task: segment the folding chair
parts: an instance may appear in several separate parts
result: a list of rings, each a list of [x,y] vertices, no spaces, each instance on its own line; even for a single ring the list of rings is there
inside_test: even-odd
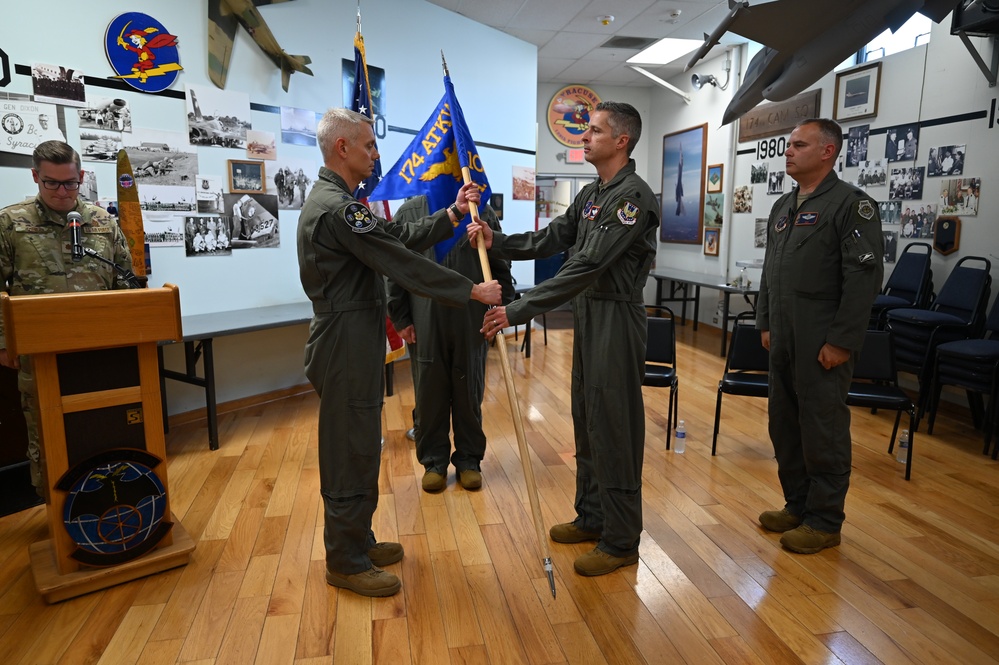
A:
[[[678,402],[678,378],[676,368],[676,344],[673,312],[669,308],[660,306],[648,308],[656,311],[656,315],[648,317],[648,332],[644,386],[670,388],[667,415],[666,440],[666,450],[670,449],[672,427],[677,418]]]
[[[751,324],[742,322],[753,317],[754,312],[745,312],[738,315],[733,329],[723,377],[719,382],[714,423],[712,447],[712,455],[716,455],[716,450],[723,394],[738,395],[757,397],[767,397],[769,386],[769,352],[762,346],[760,331],[755,328],[755,322]]]
[[[929,304],[932,293],[931,245],[921,242],[915,242],[907,245],[895,266],[885,287],[872,304],[869,327],[876,329],[884,329],[887,312],[892,309],[901,308],[926,308]]]

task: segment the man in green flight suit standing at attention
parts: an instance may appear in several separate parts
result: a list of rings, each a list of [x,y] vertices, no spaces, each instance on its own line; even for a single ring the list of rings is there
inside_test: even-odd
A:
[[[587,576],[607,574],[622,566],[637,564],[642,521],[641,484],[645,437],[645,417],[642,390],[647,337],[647,320],[643,293],[657,248],[655,235],[659,225],[659,204],[650,187],[638,176],[631,154],[641,135],[641,116],[630,104],[605,101],[597,105],[582,136],[585,159],[596,167],[598,179],[582,189],[566,212],[540,231],[509,235],[494,233],[486,225],[470,224],[467,231],[473,238],[480,230],[487,247],[504,259],[544,258],[572,247],[573,253],[554,277],[533,288],[509,306],[493,308],[486,314],[482,331],[490,340],[501,328],[522,323],[571,299],[574,317],[574,339],[571,396],[577,466],[575,508],[576,520],[550,528],[550,539],[560,543],[598,542],[595,548],[574,560],[575,572]]]
[[[377,543],[370,525],[377,504],[381,443],[381,413],[384,391],[386,297],[383,274],[407,289],[454,307],[463,307],[472,299],[488,304],[499,304],[502,290],[495,280],[480,285],[406,249],[423,249],[453,233],[454,223],[468,211],[469,201],[478,202],[478,191],[474,183],[461,188],[454,204],[428,218],[426,226],[386,224],[352,196],[359,183],[371,176],[378,154],[371,119],[342,107],[328,110],[318,125],[317,139],[325,164],[301,212],[297,239],[301,283],[315,310],[305,351],[305,372],[320,397],[319,428],[319,460],[321,492],[324,504],[324,536],[328,584],[368,596],[389,596],[401,589],[400,579],[380,567],[400,561],[404,553],[400,543]]]
[[[842,147],[842,128],[830,119],[811,119],[800,122],[792,132],[785,154],[787,174],[797,182],[797,187],[776,201],[768,219],[766,252],[758,300],[757,323],[763,346],[769,350],[769,431],[778,465],[778,472],[786,507],[761,513],[758,520],[766,530],[782,533],[780,544],[792,551],[808,555],[839,544],[851,468],[850,411],[846,401],[854,365],[862,347],[874,298],[882,287],[884,243],[877,203],[865,192],[838,179],[834,168]]]

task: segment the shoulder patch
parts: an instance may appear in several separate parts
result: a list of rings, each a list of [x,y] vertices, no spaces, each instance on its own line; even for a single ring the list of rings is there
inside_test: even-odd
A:
[[[633,203],[625,200],[620,203],[617,210],[616,215],[619,221],[625,225],[633,225],[637,220],[637,218],[641,211],[639,207]]]
[[[875,214],[875,209],[870,200],[864,199],[858,203],[858,214],[866,220],[871,220]]]
[[[376,220],[366,206],[358,202],[353,202],[345,207],[343,213],[344,219],[355,233],[366,233],[372,230],[376,224]]]

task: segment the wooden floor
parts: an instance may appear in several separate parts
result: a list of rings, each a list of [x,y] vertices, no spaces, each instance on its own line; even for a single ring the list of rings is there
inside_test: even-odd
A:
[[[198,664],[529,663],[999,663],[999,465],[980,454],[981,442],[962,408],[952,407],[938,419],[935,436],[916,435],[912,482],[902,480],[901,466],[885,453],[893,416],[854,410],[854,466],[842,546],[811,556],[790,554],[755,522],[760,511],[783,505],[766,430],[765,399],[725,398],[718,457],[709,456],[716,387],[723,367],[717,331],[704,327],[696,333],[680,327],[680,412],[690,434],[684,456],[663,450],[667,390],[646,388],[647,438],[643,489],[645,526],[639,564],[596,579],[575,575],[571,561],[590,546],[552,544],[558,597],[553,601],[542,569],[496,351],[491,352],[484,420],[489,443],[481,492],[464,491],[451,478],[445,493],[423,494],[412,444],[404,438],[413,398],[406,362],[399,365],[396,395],[387,399],[376,535],[405,544],[406,558],[389,568],[403,579],[403,591],[390,599],[369,599],[325,585],[316,446],[317,399],[312,393],[229,414],[221,422],[221,450],[209,452],[203,422],[181,426],[168,435],[169,471],[174,512],[198,543],[189,566],[48,607],[38,598],[28,566],[28,545],[47,536],[41,506],[0,519],[0,664],[92,663]],[[574,464],[569,398],[571,331],[549,331],[547,347],[538,334],[529,360],[509,341],[546,526],[573,518]]]

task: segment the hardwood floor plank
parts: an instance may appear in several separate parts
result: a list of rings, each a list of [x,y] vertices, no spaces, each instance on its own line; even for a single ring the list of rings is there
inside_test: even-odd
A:
[[[242,665],[253,662],[259,645],[266,617],[267,599],[264,595],[250,598],[240,597],[235,600],[230,621],[222,638],[215,665]]]
[[[117,630],[96,665],[134,665],[147,641],[163,610],[164,605],[143,605],[130,608],[119,625]]]

